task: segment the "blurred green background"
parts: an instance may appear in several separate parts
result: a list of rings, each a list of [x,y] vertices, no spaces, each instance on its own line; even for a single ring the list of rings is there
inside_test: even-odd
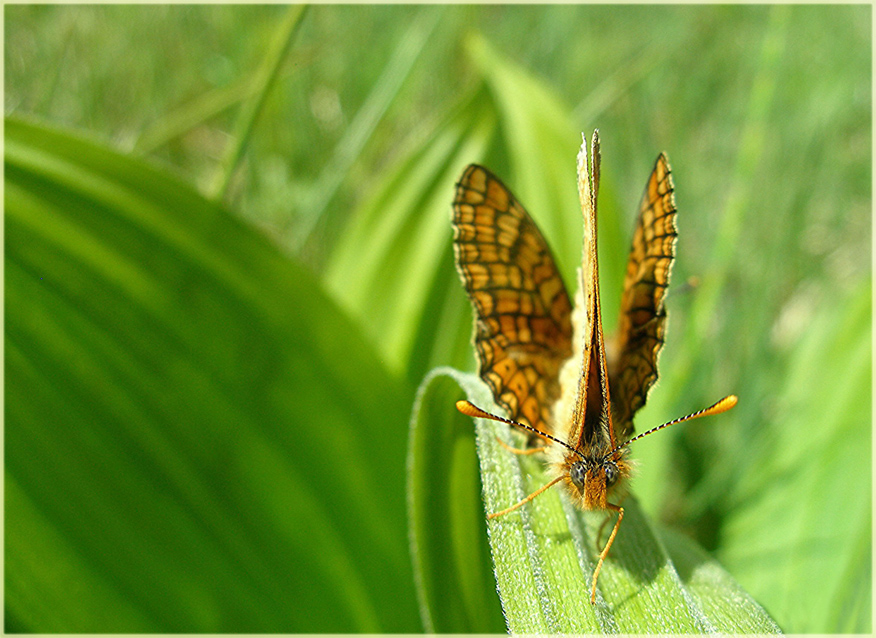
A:
[[[635,444],[637,500],[651,517],[698,540],[789,633],[871,632],[871,615],[871,283],[871,6],[238,6],[12,6],[5,6],[5,629],[14,632],[333,632],[504,631],[485,549],[456,575],[453,610],[432,610],[421,556],[441,563],[449,546],[410,544],[405,486],[426,467],[406,462],[409,420],[417,386],[433,366],[473,369],[470,309],[452,266],[450,207],[454,181],[469,162],[486,163],[515,191],[551,243],[567,282],[573,282],[582,236],[574,181],[579,132],[599,128],[603,151],[600,230],[604,322],[612,327],[636,205],[657,153],[667,151],[675,179],[680,237],[659,382],[637,420],[639,431],[736,393],[740,405],[718,421],[683,425]],[[456,532],[486,545],[480,516],[461,517]]]

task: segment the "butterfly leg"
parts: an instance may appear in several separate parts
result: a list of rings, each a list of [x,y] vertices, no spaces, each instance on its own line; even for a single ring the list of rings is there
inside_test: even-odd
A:
[[[510,452],[517,455],[530,455],[546,451],[548,446],[544,446],[535,448],[527,449],[523,449],[515,448],[507,444],[503,441],[497,436],[496,437],[497,442],[504,448]]]
[[[601,544],[601,540],[602,534],[607,524],[610,520],[610,513],[607,513],[602,523],[599,528],[597,535],[596,544],[597,548]]]
[[[623,508],[607,502],[607,508],[618,512],[618,519],[605,547],[601,552],[593,577],[591,597],[591,604],[595,604],[596,590],[596,584],[602,565],[617,534],[621,522],[623,518],[624,510]]]
[[[493,519],[511,512],[517,509],[533,499],[557,483],[565,477],[561,475],[523,499],[514,505],[499,512],[493,513],[487,516],[488,519]]]
[[[601,540],[602,534],[606,526],[611,518],[611,512],[606,512],[605,518],[599,528],[597,535],[596,543],[596,547],[599,547],[601,544]],[[626,495],[621,498],[619,505],[622,503]]]

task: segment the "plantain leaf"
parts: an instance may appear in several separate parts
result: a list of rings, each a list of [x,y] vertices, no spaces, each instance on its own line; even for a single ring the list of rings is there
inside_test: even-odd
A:
[[[416,631],[420,629],[405,539],[404,460],[407,416],[413,392],[384,369],[373,351],[305,269],[280,254],[268,241],[184,185],[145,164],[70,135],[13,119],[5,120],[6,590],[7,630],[38,632],[287,632]]]
[[[633,497],[624,501],[625,517],[599,578],[596,606],[590,604],[590,583],[598,552],[596,540],[605,517],[597,513],[578,511],[558,489],[551,489],[515,512],[487,522],[496,580],[510,633],[712,633],[780,633],[778,626],[738,584],[700,549],[674,535],[662,536],[647,520]],[[499,445],[497,438],[511,445],[522,445],[523,437],[511,436],[506,425],[477,419],[476,436],[486,512],[503,510],[549,481],[538,459],[513,455]],[[430,427],[439,428],[435,415],[446,414],[445,431],[451,431],[450,421],[455,420],[446,404],[453,394],[447,387],[447,376],[464,391],[472,402],[496,412],[487,388],[475,376],[438,370],[424,382],[418,411],[430,414]],[[429,405],[429,401],[442,400],[443,406]],[[434,391],[428,384],[442,386]]]

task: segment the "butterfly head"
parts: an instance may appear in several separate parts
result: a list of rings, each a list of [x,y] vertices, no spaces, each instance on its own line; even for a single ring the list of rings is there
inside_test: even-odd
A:
[[[584,510],[605,509],[609,495],[622,489],[631,474],[631,463],[625,459],[625,450],[603,455],[588,455],[568,454],[558,470],[566,474],[570,494]]]

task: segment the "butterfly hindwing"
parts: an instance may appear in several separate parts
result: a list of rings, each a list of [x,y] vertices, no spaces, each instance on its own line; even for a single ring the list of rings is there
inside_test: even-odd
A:
[[[456,264],[476,314],[475,342],[481,378],[488,384],[497,403],[507,410],[510,418],[546,432],[551,432],[551,407],[559,392],[558,379],[560,366],[571,354],[571,307],[569,298],[548,246],[535,224],[510,191],[489,170],[477,165],[469,165],[457,185],[453,206],[454,248]]]

